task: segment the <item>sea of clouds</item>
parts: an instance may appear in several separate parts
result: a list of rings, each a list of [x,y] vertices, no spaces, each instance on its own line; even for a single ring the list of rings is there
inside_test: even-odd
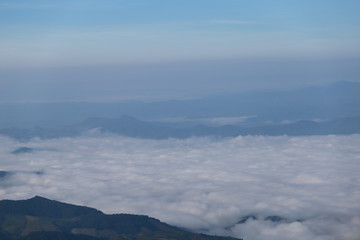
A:
[[[338,136],[277,137],[251,136],[224,139],[200,138],[157,140],[134,139],[111,135],[103,135],[94,133],[81,137],[53,139],[49,140],[35,139],[28,142],[21,142],[0,136],[0,170],[13,173],[0,178],[0,199],[26,199],[37,195],[61,201],[94,207],[106,213],[128,213],[149,215],[171,224],[206,233],[239,237],[249,240],[360,240],[360,135]],[[29,147],[36,150],[30,153],[14,154],[10,152],[20,147]],[[278,216],[277,220],[270,221],[268,216]]]

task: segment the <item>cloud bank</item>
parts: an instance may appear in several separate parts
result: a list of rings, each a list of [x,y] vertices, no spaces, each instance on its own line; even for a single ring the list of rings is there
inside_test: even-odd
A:
[[[196,138],[181,140],[144,140],[92,133],[83,137],[46,140],[37,139],[24,143],[1,137],[0,156],[0,171],[5,171],[0,180],[0,199],[23,199],[38,195],[57,200],[94,207],[108,213],[121,213],[146,214],[171,224],[206,233],[239,237],[251,240],[300,239],[333,240],[337,239],[352,240],[360,240],[360,148],[360,135],[343,136],[279,137],[251,136],[224,139]],[[10,153],[20,147],[26,147],[44,150],[21,154]]]

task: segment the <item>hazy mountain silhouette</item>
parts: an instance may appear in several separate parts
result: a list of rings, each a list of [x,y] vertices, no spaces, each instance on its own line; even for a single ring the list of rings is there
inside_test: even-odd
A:
[[[17,149],[11,152],[14,154],[18,154],[29,153],[34,152],[34,149],[33,148],[25,147],[19,147],[21,148],[17,148]]]
[[[345,118],[319,122],[305,120],[284,124],[269,124],[252,127],[246,127],[233,125],[215,126],[208,126],[201,124],[189,125],[185,125],[174,123],[149,122],[140,120],[129,116],[125,116],[116,119],[100,118],[90,118],[78,124],[66,127],[45,129],[44,128],[28,129],[17,129],[13,131],[10,129],[4,129],[0,130],[0,134],[22,140],[26,140],[34,137],[47,138],[70,137],[80,135],[95,129],[99,132],[106,133],[111,133],[129,137],[155,139],[177,138],[200,137],[210,136],[221,137],[234,137],[242,135],[265,135],[274,136],[285,135],[294,136],[317,135],[340,134],[353,134],[360,133],[360,117]],[[12,152],[16,154],[32,152],[32,149],[24,147],[16,150]]]
[[[3,178],[4,178],[12,174],[11,172],[5,171],[0,171],[0,179]]]
[[[108,118],[119,118],[125,114],[146,120],[174,118],[199,119],[221,117],[255,116],[244,123],[252,126],[261,125],[267,122],[280,123],[285,120],[295,121],[300,120],[323,119],[334,119],[360,116],[360,83],[350,82],[338,82],[326,86],[312,87],[290,90],[279,91],[275,90],[253,91],[236,94],[214,96],[188,100],[175,100],[152,102],[131,101],[127,102],[97,103],[76,102],[62,103],[24,103],[0,104],[0,129],[17,128],[29,129],[38,126],[45,128],[72,125],[91,117]],[[33,133],[22,130],[16,134],[26,135]]]

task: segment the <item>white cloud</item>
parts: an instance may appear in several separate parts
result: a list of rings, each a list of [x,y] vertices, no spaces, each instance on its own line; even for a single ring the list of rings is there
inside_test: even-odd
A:
[[[121,212],[150,215],[168,223],[210,233],[230,235],[254,240],[271,239],[314,239],[323,240],[342,239],[347,240],[360,239],[360,175],[360,152],[358,147],[360,143],[360,135],[344,136],[280,137],[250,136],[224,139],[197,138],[181,140],[172,139],[159,141],[135,139],[95,134],[84,137],[47,140],[36,139],[26,143],[17,142],[7,138],[1,138],[0,154],[1,170],[16,172],[0,180],[0,198],[23,199],[38,195],[67,202],[95,207],[107,213],[117,213]],[[21,146],[31,147],[45,150],[16,155],[10,152]],[[277,222],[267,221],[265,216],[282,216],[285,220]],[[249,220],[242,224],[238,223],[245,215],[255,215],[258,219]],[[42,170],[45,174],[34,174]],[[58,149],[49,151],[45,149]]]

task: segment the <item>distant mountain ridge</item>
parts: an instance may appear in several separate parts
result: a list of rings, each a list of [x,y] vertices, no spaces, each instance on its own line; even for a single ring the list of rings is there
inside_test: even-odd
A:
[[[346,118],[360,116],[360,83],[340,81],[326,86],[318,86],[289,90],[269,90],[245,92],[235,94],[212,96],[196,99],[149,102],[132,101],[124,102],[93,103],[89,102],[29,103],[0,103],[0,129],[11,128],[23,128],[27,129],[39,126],[43,128],[51,128],[68,125],[72,125],[92,117],[117,119],[124,115],[134,116],[139,119],[150,121],[173,118],[198,119],[222,117],[232,117],[253,116],[244,123],[253,126],[263,125],[267,122],[280,123],[286,120],[292,121],[318,119],[324,120]]]
[[[284,135],[296,136],[311,135],[346,134],[353,134],[360,133],[360,83],[338,82],[330,85],[283,91],[268,90],[264,91],[254,91],[245,93],[222,96],[214,96],[201,99],[164,101],[147,103],[141,102],[107,103],[65,103],[21,104],[0,104],[0,134],[22,140],[27,140],[34,137],[47,138],[69,137],[78,136],[92,129],[97,129],[101,132],[112,133],[130,137],[156,139],[214,136],[219,137],[233,137],[241,135],[267,135],[271,136]],[[203,119],[222,119],[231,118],[240,119],[244,121],[233,124],[226,123],[214,125],[209,124]],[[1,127],[17,121],[24,121],[38,123],[40,127]],[[46,127],[48,123],[59,123],[71,122],[71,124],[50,127]],[[165,119],[179,119],[172,122]],[[139,120],[139,116],[145,120]],[[161,119],[156,121],[150,119]]]
[[[47,240],[51,239],[60,240],[152,240],[158,239],[169,240],[236,240],[236,238],[212,236],[188,232],[161,222],[159,220],[146,216],[126,214],[119,214],[107,215],[96,209],[68,204],[37,196],[27,200],[0,200],[0,239],[5,240]]]
[[[283,135],[296,136],[321,135],[338,134],[338,135],[355,134],[360,134],[360,117],[345,118],[326,121],[313,121],[305,120],[282,124],[270,124],[251,127],[246,127],[234,125],[212,126],[208,126],[200,124],[185,126],[181,124],[173,123],[152,122],[142,121],[133,117],[128,116],[124,116],[116,119],[98,118],[90,118],[80,123],[71,126],[48,129],[41,128],[29,129],[0,129],[0,134],[22,140],[28,140],[35,137],[46,138],[53,138],[78,136],[95,129],[99,132],[104,133],[110,133],[130,137],[152,139],[181,138],[198,137],[206,137],[210,136],[219,137],[232,137],[250,135],[256,135],[279,136]],[[33,152],[25,147],[13,151],[14,154]]]

